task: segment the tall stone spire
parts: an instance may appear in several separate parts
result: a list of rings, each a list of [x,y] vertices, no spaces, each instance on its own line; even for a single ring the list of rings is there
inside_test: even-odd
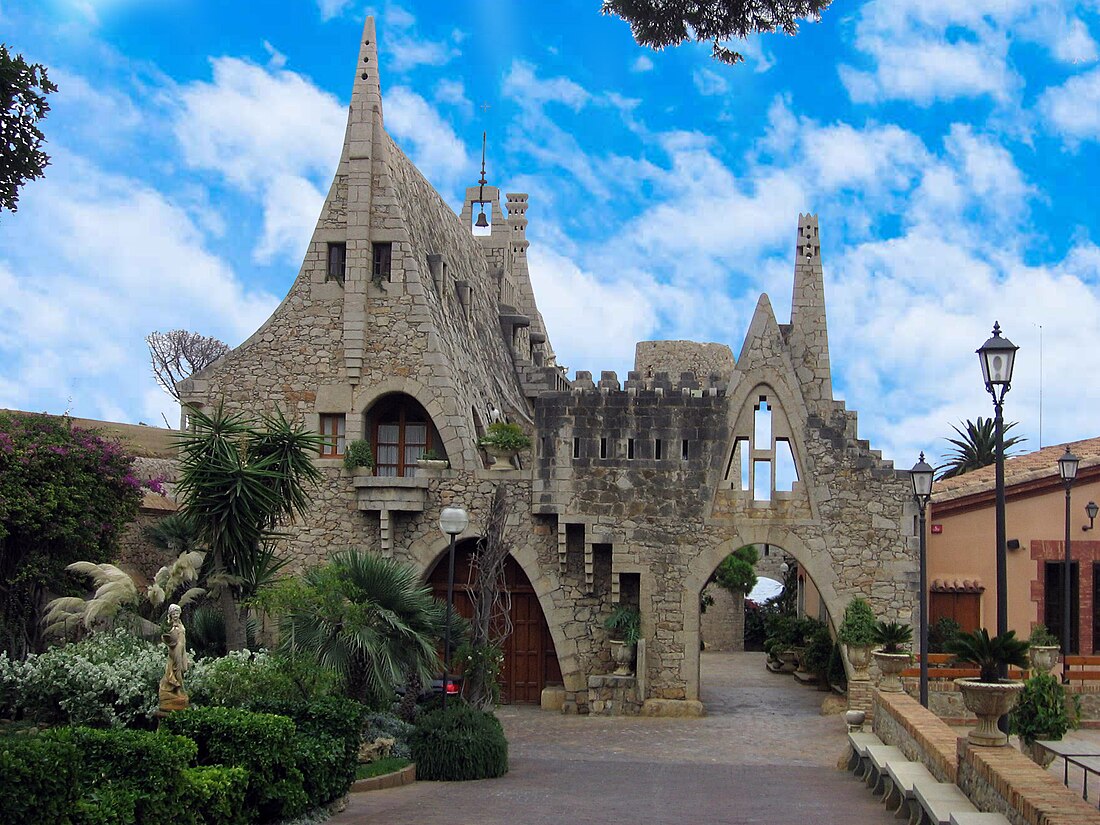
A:
[[[373,139],[373,129],[376,117],[378,126],[382,126],[382,104],[377,46],[374,17],[367,17],[361,39],[345,143],[348,158],[370,158]]]
[[[832,401],[831,377],[819,232],[817,214],[800,214],[795,252],[794,283],[790,328],[788,339],[792,362],[807,403]]]

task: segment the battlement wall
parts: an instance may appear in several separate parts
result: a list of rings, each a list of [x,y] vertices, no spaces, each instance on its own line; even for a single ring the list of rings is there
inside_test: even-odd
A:
[[[633,369],[621,386],[616,371],[602,371],[598,382],[594,381],[591,371],[577,371],[572,384],[572,392],[579,393],[598,391],[602,393],[624,393],[631,395],[646,393],[661,395],[679,395],[695,397],[724,395],[729,378],[717,372],[701,375],[694,371],[684,371],[674,374],[663,370],[646,375]]]

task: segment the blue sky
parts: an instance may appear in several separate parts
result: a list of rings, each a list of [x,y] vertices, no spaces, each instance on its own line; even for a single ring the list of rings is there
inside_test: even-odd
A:
[[[46,63],[60,88],[45,127],[53,160],[45,179],[25,187],[17,214],[0,216],[0,406],[153,424],[179,415],[149,374],[144,336],[180,326],[238,344],[262,322],[289,288],[337,162],[363,17],[377,15],[386,128],[451,204],[477,179],[481,130],[489,132],[489,178],[504,189],[530,193],[530,260],[537,294],[561,363],[573,369],[628,371],[637,339],[676,338],[726,342],[738,353],[759,293],[768,292],[780,322],[788,320],[797,213],[820,214],[835,392],[860,413],[860,434],[903,467],[945,451],[950,424],[992,413],[974,354],[996,319],[1022,351],[1006,412],[1033,449],[1040,445],[1040,335],[1042,339],[1042,445],[1097,435],[1100,381],[1090,368],[1100,342],[1100,193],[1100,3],[1045,0],[842,0],[796,38],[764,36],[741,45],[748,62],[735,68],[716,64],[702,45],[655,53],[635,45],[624,22],[599,15],[599,0],[362,3],[345,0],[239,3],[206,0],[0,0],[0,38],[29,59]]]

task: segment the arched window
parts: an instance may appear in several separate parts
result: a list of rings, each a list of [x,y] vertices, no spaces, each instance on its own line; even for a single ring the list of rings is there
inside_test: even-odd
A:
[[[375,475],[380,476],[412,476],[418,459],[427,451],[444,458],[442,443],[427,411],[412,397],[400,393],[381,398],[370,410],[367,421],[368,433],[375,460]]]

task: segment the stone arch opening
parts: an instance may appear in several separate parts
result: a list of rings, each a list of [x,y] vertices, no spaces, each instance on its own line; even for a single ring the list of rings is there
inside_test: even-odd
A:
[[[556,645],[541,605],[539,595],[519,562],[510,554],[505,563],[505,605],[508,627],[497,627],[509,631],[503,645],[504,663],[501,672],[501,702],[508,704],[539,704],[544,688],[562,686],[563,680]],[[454,608],[461,615],[469,619],[472,614],[474,596],[472,558],[477,549],[479,538],[471,537],[457,542],[455,551]],[[447,597],[448,555],[445,549],[428,568],[425,579],[439,600]]]
[[[426,454],[447,460],[445,446],[431,415],[417,399],[405,393],[393,392],[378,398],[366,411],[364,418],[364,437],[370,442],[375,464],[374,475],[402,477],[414,475],[418,460]]]

